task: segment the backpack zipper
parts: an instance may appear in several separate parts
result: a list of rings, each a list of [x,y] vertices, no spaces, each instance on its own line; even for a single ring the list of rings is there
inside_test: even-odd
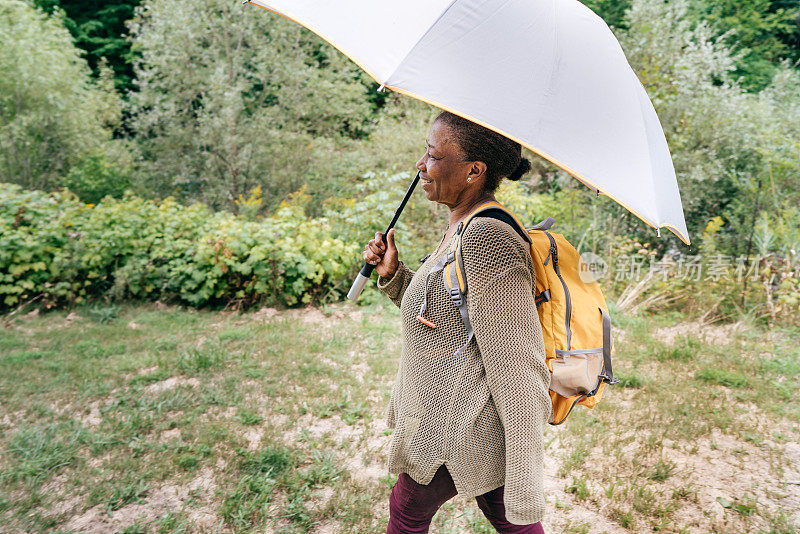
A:
[[[567,350],[571,350],[571,329],[570,325],[571,321],[571,297],[567,286],[562,276],[558,265],[557,248],[556,242],[550,233],[546,231],[543,232],[549,237],[551,245],[549,253],[553,260],[553,267],[561,283],[565,293],[566,299],[566,317],[565,321],[567,338]],[[545,261],[546,266],[547,261]]]

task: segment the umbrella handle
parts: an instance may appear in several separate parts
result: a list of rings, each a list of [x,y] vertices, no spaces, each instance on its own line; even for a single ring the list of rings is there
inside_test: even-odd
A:
[[[371,275],[375,266],[365,262],[347,295],[348,300],[356,301],[359,297]],[[402,201],[396,210],[392,219],[382,236],[382,242],[387,243],[387,234],[395,225],[406,205],[420,179],[420,173],[419,170],[411,183]]]

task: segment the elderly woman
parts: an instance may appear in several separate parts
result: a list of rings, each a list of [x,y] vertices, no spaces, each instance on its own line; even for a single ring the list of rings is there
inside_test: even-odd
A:
[[[478,217],[463,230],[462,251],[469,292],[468,309],[475,335],[457,359],[452,356],[468,339],[467,330],[443,283],[441,271],[427,276],[446,251],[460,223],[476,206],[493,199],[502,178],[517,180],[531,168],[528,160],[521,157],[521,146],[501,135],[448,112],[441,113],[431,126],[425,152],[417,164],[426,198],[449,207],[449,225],[438,247],[415,273],[399,260],[392,229],[383,244],[380,233],[364,247],[363,258],[379,272],[378,286],[402,311],[403,353],[387,413],[387,423],[394,431],[389,451],[389,471],[400,475],[391,492],[388,533],[426,533],[439,507],[457,494],[476,498],[477,504],[499,533],[540,533],[545,504],[543,492],[543,430],[551,415],[551,402],[548,392],[550,376],[546,363],[541,326],[534,302],[534,269],[528,245],[510,224],[494,218]],[[428,300],[424,319],[417,318],[423,299]]]

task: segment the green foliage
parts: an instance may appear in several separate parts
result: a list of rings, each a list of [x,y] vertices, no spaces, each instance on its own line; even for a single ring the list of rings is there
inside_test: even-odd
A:
[[[768,206],[790,206],[800,204],[800,145],[797,141],[800,112],[797,96],[800,92],[800,74],[788,68],[779,68],[770,86],[759,94],[748,94],[738,84],[727,81],[740,56],[732,52],[727,44],[715,38],[713,29],[705,22],[695,23],[689,15],[689,5],[685,0],[663,3],[634,0],[627,16],[629,30],[619,36],[628,58],[647,90],[661,119],[672,153],[690,235],[700,236],[710,217],[720,215],[727,223],[722,231],[725,249],[735,254],[745,253],[746,239],[760,212]],[[648,231],[647,241],[654,241]],[[641,240],[646,236],[633,234]]]
[[[587,480],[582,477],[574,477],[572,483],[565,487],[566,492],[574,494],[578,500],[587,500],[590,496],[590,491],[587,484]]]
[[[716,501],[724,508],[738,513],[744,516],[751,516],[757,511],[756,499],[751,496],[745,496],[745,499],[735,499],[731,501],[723,497],[717,497]]]
[[[782,58],[800,59],[800,53],[792,45],[792,34],[800,28],[800,2],[795,1],[779,2],[771,0],[706,0],[693,3],[694,17],[708,22],[718,35],[728,35],[728,42],[743,54],[737,63],[737,67],[731,74],[734,78],[743,77],[742,85],[751,90],[758,91],[768,86]]]
[[[17,186],[3,183],[0,187],[0,297],[3,306],[13,306],[37,296],[47,304],[78,302],[97,297],[180,300],[196,306],[234,302],[243,305],[264,302],[281,305],[292,305],[339,298],[346,290],[348,277],[356,266],[358,246],[334,237],[327,219],[310,219],[303,210],[310,197],[300,192],[284,203],[272,217],[252,222],[225,212],[211,214],[204,205],[182,206],[170,198],[158,203],[127,195],[122,201],[108,198],[95,206],[82,204],[71,193],[46,193],[23,190]],[[109,315],[98,310],[98,318]]]
[[[366,75],[335,49],[302,27],[254,6],[243,6],[234,1],[223,2],[148,0],[137,11],[137,17],[130,23],[134,50],[142,56],[134,64],[139,91],[131,99],[132,124],[143,156],[140,172],[141,187],[160,196],[176,194],[182,198],[202,201],[216,208],[226,206],[259,184],[270,207],[308,181],[327,180],[338,164],[330,155],[353,144],[369,127],[373,108],[364,96]]]
[[[241,449],[237,453],[242,476],[234,490],[228,492],[221,507],[221,516],[232,526],[240,528],[257,524],[265,519],[269,504],[272,502],[275,489],[288,484],[292,481],[291,473],[297,467],[299,460],[295,451],[283,446],[271,445],[255,454]]]
[[[264,296],[271,302],[291,305],[339,297],[346,291],[343,279],[352,270],[358,249],[357,245],[332,237],[330,227],[326,219],[308,219],[303,208],[311,198],[301,191],[282,204],[273,216],[258,222],[248,222],[227,214],[218,217],[218,225],[200,237],[194,256],[194,261],[173,273],[180,285],[181,297],[190,303],[197,305],[210,300],[219,300],[228,295],[238,299],[250,299],[258,295]]]
[[[64,24],[72,35],[76,46],[85,51],[85,57],[95,76],[100,75],[100,67],[105,60],[113,71],[115,84],[118,91],[123,94],[132,89],[133,71],[130,41],[126,37],[125,23],[133,17],[135,7],[139,5],[140,0],[114,0],[103,2],[97,2],[89,0],[34,0],[34,4],[49,13],[60,8],[64,14]]]
[[[148,0],[139,7],[130,25],[132,53],[122,41],[122,24],[139,0],[126,0],[98,7],[79,0],[34,0],[50,17],[19,0],[0,0],[0,180],[50,191],[62,186],[72,191],[49,195],[0,187],[0,305],[13,307],[34,298],[49,305],[131,297],[180,301],[195,306],[268,302],[285,306],[341,298],[363,242],[385,226],[413,174],[396,169],[411,169],[436,109],[394,93],[374,93],[375,83],[333,48],[305,29],[252,6]],[[530,224],[549,216],[580,251],[591,250],[608,261],[612,273],[625,254],[647,263],[674,256],[675,252],[702,253],[704,270],[714,255],[760,255],[752,280],[654,280],[642,291],[646,309],[682,294],[681,306],[721,316],[795,317],[800,310],[800,181],[800,77],[797,68],[779,58],[798,59],[798,0],[749,0],[745,3],[676,0],[668,2],[586,0],[586,4],[611,24],[657,110],[670,145],[693,246],[687,250],[671,235],[657,239],[654,231],[609,198],[591,194],[573,178],[535,157],[530,181],[504,184],[498,197]],[[434,248],[445,230],[447,209],[427,202],[419,191],[411,200],[396,230],[403,260],[411,266]],[[137,88],[121,125],[121,103],[112,90],[128,84],[125,62],[136,54]],[[664,361],[688,359],[694,347],[682,345],[657,352]],[[98,78],[91,83],[87,65],[64,28],[69,28]],[[606,280],[610,294],[630,290],[621,280]],[[371,287],[362,300],[382,298]]]
[[[130,173],[124,166],[120,166],[118,162],[110,160],[109,155],[102,153],[90,154],[70,168],[62,182],[63,187],[77,194],[80,199],[88,203],[96,203],[108,196],[118,198],[131,186]]]
[[[687,20],[692,26],[707,24],[713,31],[713,37],[724,37],[729,46],[740,52],[733,70],[728,74],[731,80],[741,79],[742,86],[755,93],[766,87],[784,59],[794,62],[800,60],[800,4],[797,0],[692,0],[688,3]],[[582,0],[586,5],[599,15],[611,26],[619,30],[627,30],[630,22],[625,12],[632,7],[632,0]]]
[[[368,172],[355,184],[353,197],[346,198],[334,197],[326,200],[323,204],[325,217],[329,219],[336,231],[336,235],[348,242],[361,243],[361,247],[378,232],[383,232],[411,182],[413,175],[409,172],[401,172],[393,174]],[[417,191],[407,205],[401,218],[395,227],[395,237],[398,250],[402,251],[403,258],[414,269],[418,259],[432,251],[442,236],[446,228],[446,219],[442,218],[443,210],[439,211],[426,200],[421,192]]]
[[[580,0],[587,6],[604,19],[605,22],[610,26],[618,28],[624,28],[628,25],[625,20],[625,12],[630,6],[630,0]]]
[[[661,459],[647,473],[648,478],[657,482],[664,482],[673,472],[677,467],[673,461]]]
[[[82,191],[91,195],[121,192],[114,188],[108,170],[104,175],[94,176],[98,166],[114,164],[113,179],[124,176],[131,162],[124,141],[112,139],[112,130],[120,117],[120,103],[112,88],[111,75],[107,67],[100,65],[101,75],[98,83],[90,82],[90,72],[57,15],[47,16],[20,0],[0,0],[0,181],[18,183],[30,188],[52,189],[62,184],[62,178],[69,173],[75,183],[80,183]],[[93,188],[91,180],[104,182],[99,191]]]

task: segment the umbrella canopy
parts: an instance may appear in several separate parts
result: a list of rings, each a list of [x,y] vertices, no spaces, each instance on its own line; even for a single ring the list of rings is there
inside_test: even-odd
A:
[[[616,38],[602,19],[576,0],[406,0],[394,3],[369,0],[249,0],[255,4],[282,15],[310,29],[341,51],[383,86],[447,110],[511,138],[566,171],[597,193],[607,195],[655,229],[668,228],[688,245],[689,239],[673,164],[661,125],[643,86],[628,63]]]

